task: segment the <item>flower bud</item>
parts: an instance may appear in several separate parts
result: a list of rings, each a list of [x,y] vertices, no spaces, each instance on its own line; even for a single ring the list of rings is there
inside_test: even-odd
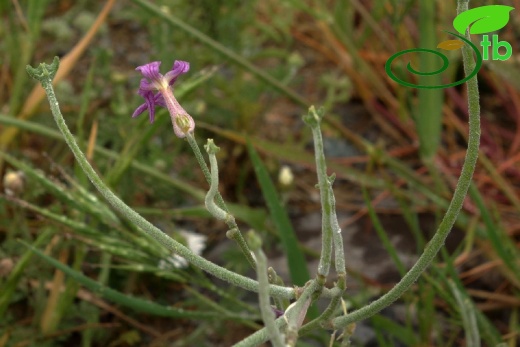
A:
[[[287,188],[291,186],[294,181],[294,175],[290,167],[286,165],[282,166],[279,172],[278,179],[278,181],[282,188]]]

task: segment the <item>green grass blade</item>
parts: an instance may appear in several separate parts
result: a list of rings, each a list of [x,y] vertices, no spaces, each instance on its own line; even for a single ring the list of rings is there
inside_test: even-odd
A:
[[[477,323],[476,314],[476,307],[468,296],[458,288],[458,286],[452,281],[448,281],[451,290],[458,304],[459,311],[462,319],[462,323],[465,331],[466,341],[466,345],[474,347],[480,347],[481,343],[479,331]]]
[[[454,266],[453,261],[454,255],[450,257],[445,256],[445,262],[446,266],[442,267],[438,266],[432,266],[431,268],[435,276],[430,276],[428,273],[423,275],[428,282],[436,291],[437,295],[438,295],[449,304],[450,309],[454,312],[459,311],[459,304],[457,302],[446,288],[450,286],[450,282],[455,282],[459,291],[466,297],[470,297],[463,285],[458,278],[458,271]],[[476,310],[474,311],[481,339],[489,346],[494,346],[501,342],[502,338],[500,333],[496,327],[483,312]]]
[[[169,184],[182,192],[186,193],[201,201],[204,201],[205,192],[199,189],[194,187],[186,182],[172,177],[161,172],[152,167],[133,160],[131,164],[132,167],[140,172],[151,176],[164,182]],[[32,122],[20,120],[11,116],[0,114],[0,124],[12,126],[46,136],[54,140],[64,141],[64,139],[60,132],[46,126]],[[120,154],[114,151],[108,150],[100,146],[96,146],[94,151],[110,159],[117,159]]]
[[[17,286],[23,275],[25,269],[28,265],[32,257],[32,253],[28,251],[17,261],[16,265],[5,282],[4,281],[0,287],[0,317],[5,317],[4,315],[5,311],[9,305],[11,300],[12,295],[16,292]],[[49,242],[52,235],[54,235],[54,231],[52,229],[48,229],[41,233],[38,237],[33,243],[34,247],[39,247]]]
[[[443,93],[443,89],[419,89],[418,93],[419,97],[419,103],[415,117],[415,121],[420,142],[420,154],[423,161],[430,162],[437,151],[440,142],[441,132]],[[419,1],[419,15],[420,47],[431,48],[435,48],[438,42],[435,34],[435,23],[436,19],[435,12],[437,5],[435,1]],[[424,53],[419,56],[420,62],[420,72],[429,72],[437,70],[440,64],[438,56]],[[429,76],[420,76],[419,83],[429,85],[437,85],[441,84],[440,74]]]
[[[397,268],[401,277],[407,272],[404,266],[397,253],[397,251],[394,246],[391,242],[382,225],[371,203],[370,198],[368,191],[366,187],[362,187],[363,196],[366,206],[368,210],[369,216],[376,231],[384,247],[389,254],[394,264]]]
[[[248,150],[258,181],[272,217],[279,234],[287,258],[291,279],[293,284],[301,286],[305,284],[310,278],[305,259],[286,211],[281,203],[274,185],[265,167],[256,151],[252,145],[248,142]]]
[[[0,158],[2,158],[11,165],[24,172],[31,181],[37,182],[43,186],[47,191],[51,193],[62,202],[67,205],[94,216],[97,220],[101,220],[110,225],[116,227],[120,225],[119,220],[109,207],[103,203],[101,203],[96,199],[92,202],[93,194],[90,200],[84,196],[80,196],[67,189],[48,178],[42,171],[34,169],[31,165],[27,164],[4,152],[0,151]]]
[[[223,318],[221,313],[197,311],[190,311],[174,307],[161,305],[145,300],[129,296],[110,288],[106,287],[77,271],[76,271],[55,259],[46,255],[36,248],[22,241],[21,242],[33,252],[47,262],[82,284],[84,286],[102,297],[120,305],[128,307],[136,311],[164,317],[192,319],[200,319]],[[225,318],[234,318],[234,316],[229,316]],[[236,318],[240,318],[237,314]]]
[[[375,330],[377,331],[384,332],[388,334],[392,337],[402,342],[407,346],[414,346],[418,345],[417,338],[414,331],[397,323],[394,321],[381,315],[376,315],[371,318],[371,321]]]
[[[28,32],[21,30],[18,17],[12,5],[11,11],[3,21],[8,24],[8,30],[7,35],[3,34],[4,43],[7,47],[3,49],[4,53],[2,59],[2,66],[7,62],[11,65],[13,82],[9,94],[9,108],[12,112],[17,113],[21,107],[24,100],[24,89],[28,80],[28,76],[25,70],[26,64],[30,63],[32,57],[39,37],[41,23],[43,19],[47,1],[30,0],[26,6],[27,16]]]
[[[493,221],[491,214],[486,206],[482,197],[476,186],[472,183],[469,189],[469,195],[478,207],[487,230],[487,236],[494,250],[506,266],[507,270],[502,273],[518,287],[516,288],[520,288],[520,265],[517,260],[520,259],[520,253],[513,241],[508,236],[502,227]]]

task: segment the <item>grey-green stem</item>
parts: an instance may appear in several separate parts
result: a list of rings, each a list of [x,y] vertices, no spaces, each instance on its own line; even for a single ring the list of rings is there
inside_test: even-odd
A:
[[[468,147],[465,159],[457,185],[452,199],[445,215],[433,237],[416,263],[397,285],[393,287],[390,291],[380,298],[369,305],[364,307],[345,316],[337,318],[333,320],[332,328],[337,329],[342,329],[350,324],[367,318],[375,314],[391,304],[396,300],[418,279],[421,274],[431,263],[439,251],[443,246],[446,238],[454,224],[470,185],[477,161],[480,141],[480,111],[478,85],[476,76],[467,82],[468,94],[469,126],[469,130]],[[472,50],[466,45],[462,49],[465,74],[468,75],[473,69],[475,65],[472,55]],[[459,0],[457,10],[458,15],[468,9],[468,1]],[[466,36],[469,40],[469,35],[467,32]],[[477,51],[476,54],[481,55]]]
[[[254,333],[243,340],[232,346],[235,347],[250,347],[257,346],[268,341],[269,337],[268,332],[266,328],[262,328]],[[310,296],[314,295],[321,290],[322,285],[315,279],[304,288],[303,292],[295,303],[293,303],[293,313],[301,312],[304,301]],[[280,329],[284,328],[288,323],[288,319],[285,315],[275,320],[276,327]],[[331,290],[327,290],[328,294],[328,297],[333,298],[339,294],[335,288]],[[302,300],[299,302],[297,301]]]
[[[192,133],[188,133],[186,136],[186,140],[187,140],[196,158],[203,173],[205,177],[207,182],[211,185],[211,174],[203,155]],[[229,211],[222,197],[218,191],[216,194],[216,202],[218,206],[224,210],[229,213]],[[237,227],[230,224],[230,228]]]
[[[258,291],[258,282],[244,276],[235,273],[219,266],[195,254],[185,246],[171,238],[149,222],[127,205],[108,188],[97,174],[81,151],[72,134],[68,128],[62,115],[52,85],[52,71],[50,74],[40,67],[40,70],[28,67],[28,71],[32,77],[40,81],[45,91],[56,123],[64,138],[82,169],[96,188],[112,206],[124,215],[135,225],[139,227],[171,251],[176,253],[183,257],[192,264],[222,280],[239,287],[256,292]],[[270,285],[269,290],[270,295],[287,299],[294,298],[294,289],[282,287],[274,285]],[[52,68],[52,66],[47,65],[46,69]]]
[[[310,332],[316,328],[324,324],[329,321],[329,320],[335,312],[339,305],[341,301],[342,296],[345,290],[337,287],[332,290],[335,293],[329,304],[326,309],[322,313],[322,314],[313,320],[304,325],[300,330],[300,334],[304,335]],[[344,282],[339,283],[345,283]]]
[[[336,205],[334,193],[332,188],[334,177],[332,176],[328,178],[328,185],[327,185],[330,208],[330,213],[329,218],[332,231],[333,239],[333,245],[335,258],[335,266],[336,272],[338,276],[338,280],[344,282],[340,286],[345,290],[346,273],[345,258],[344,256],[343,239],[340,228],[336,213]]]
[[[320,194],[322,210],[322,247],[317,274],[323,278],[319,281],[323,283],[329,272],[331,263],[333,232],[330,219],[331,209],[328,185],[330,184],[326,171],[326,165],[323,147],[323,142],[320,127],[321,120],[323,116],[321,112],[320,113],[316,112],[314,106],[311,106],[307,115],[303,117],[304,122],[311,127],[313,136],[316,162],[316,167],[318,179],[318,186],[320,190]]]
[[[262,328],[241,341],[233,345],[232,347],[250,347],[257,346],[269,340],[269,334],[266,328]],[[283,329],[287,324],[284,315],[275,320],[275,324],[277,329]]]
[[[249,248],[234,218],[229,218],[226,222],[231,231],[227,233],[228,238],[235,241],[253,269],[255,269],[256,265]],[[196,141],[192,133],[187,133],[186,138],[191,148],[208,183],[211,187],[212,178],[211,173]],[[229,214],[230,212],[225,203],[221,195],[217,190],[214,197],[217,206]]]
[[[296,346],[300,328],[309,307],[312,302],[313,297],[317,291],[321,290],[322,285],[315,279],[307,283],[300,297],[291,305],[287,309],[284,315],[287,321],[286,341],[286,345],[292,347]]]
[[[259,303],[262,319],[269,335],[271,342],[274,347],[285,347],[283,339],[283,335],[277,327],[275,321],[275,315],[270,304],[268,272],[267,267],[267,260],[265,255],[261,248],[262,240],[252,231],[248,233],[249,243],[256,257],[257,277],[259,285]]]
[[[205,205],[209,212],[216,218],[223,221],[228,222],[234,223],[234,219],[232,215],[215,204],[214,199],[217,192],[218,192],[219,181],[218,162],[217,164],[216,154],[220,149],[214,143],[212,139],[208,139],[205,148],[208,154],[209,158],[211,171],[210,176],[210,187],[206,195],[205,200]]]
[[[227,225],[232,228],[225,234],[228,238],[235,241],[250,264],[254,268],[256,268],[256,264],[254,259],[251,254],[249,247],[239,230],[234,217],[229,212],[227,209],[223,209],[216,204],[214,200],[218,193],[219,179],[218,165],[216,155],[219,149],[214,143],[212,139],[208,139],[205,148],[209,156],[211,172],[210,173],[210,188],[205,198],[205,205],[209,212],[217,219],[225,221]],[[222,201],[224,208],[226,204]]]

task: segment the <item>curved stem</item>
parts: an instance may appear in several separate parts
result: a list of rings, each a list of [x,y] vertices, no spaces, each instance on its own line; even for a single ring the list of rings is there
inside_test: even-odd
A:
[[[214,170],[215,172],[217,185],[213,187],[214,193],[213,197],[216,201],[216,206],[212,198],[211,202],[211,206],[218,207],[227,213],[227,215],[233,218],[224,219],[230,230],[227,234],[228,238],[235,241],[253,269],[255,269],[255,262],[252,256],[249,248],[235,220],[231,215],[221,195],[218,191],[218,171]],[[212,184],[215,180],[210,171],[197,143],[192,133],[187,133],[186,138],[192,150],[207,181],[210,186],[210,191],[212,191]],[[216,158],[213,158],[214,162],[212,165],[211,160],[211,155],[210,158],[210,165],[218,168]],[[206,204],[207,206],[208,195],[206,195]]]
[[[211,185],[211,173],[206,162],[202,153],[192,133],[188,133],[186,136],[186,140],[187,140],[195,156],[204,175],[206,179],[207,183]],[[222,197],[218,191],[216,193],[216,201],[217,205],[225,211],[229,213],[229,211]],[[236,226],[230,226],[230,228],[237,227]]]
[[[284,316],[287,320],[286,341],[286,347],[292,347],[296,346],[300,328],[307,313],[308,309],[314,298],[315,293],[321,290],[322,286],[317,279],[307,282],[301,295],[297,300],[286,309]]]
[[[233,219],[232,223],[235,223],[233,216],[230,215],[228,211],[226,211],[215,204],[214,199],[218,191],[219,180],[218,163],[216,157],[216,153],[219,149],[214,143],[212,139],[208,139],[205,148],[208,154],[210,162],[211,173],[210,174],[210,187],[206,195],[205,200],[205,205],[209,212],[216,218],[227,222]]]
[[[339,288],[336,288],[332,290],[337,292],[336,293],[325,310],[323,311],[321,315],[304,325],[300,330],[300,335],[304,335],[310,332],[331,318],[341,301],[342,296],[345,291]]]
[[[231,347],[251,347],[261,345],[269,340],[268,330],[265,327],[261,329],[250,335],[246,338],[235,344]],[[276,328],[280,330],[285,327],[287,323],[283,315],[275,320],[275,324]]]
[[[318,178],[318,187],[320,191],[320,195],[322,210],[322,248],[317,272],[320,278],[320,283],[324,283],[325,279],[328,275],[331,263],[332,253],[332,248],[333,232],[331,222],[331,213],[330,184],[329,178],[326,171],[326,163],[324,153],[323,142],[320,125],[323,114],[315,110],[314,105],[309,108],[308,114],[303,117],[304,122],[311,127],[314,143],[317,176]]]
[[[468,94],[469,124],[469,130],[468,147],[465,159],[457,185],[451,202],[443,219],[434,235],[417,262],[395,287],[383,296],[369,305],[364,307],[345,316],[333,319],[333,329],[341,329],[354,322],[370,317],[388,306],[400,297],[419,277],[424,270],[428,267],[444,244],[446,238],[454,224],[470,185],[477,161],[480,141],[480,113],[479,96],[477,78],[475,76],[467,82]],[[463,55],[464,69],[467,76],[472,71],[475,65],[472,56],[472,50],[466,46],[463,47]],[[467,0],[459,0],[458,13],[467,10]]]
[[[239,342],[233,345],[233,347],[249,347],[261,345],[269,340],[269,336],[266,328],[262,328]],[[306,300],[316,292],[322,290],[321,285],[316,278],[312,282],[308,283],[303,292],[296,302],[293,303],[292,309],[295,310],[291,315],[294,313],[301,312],[302,307]],[[284,315],[275,320],[275,324],[278,329],[282,329],[288,324],[291,319],[287,317],[288,310],[286,310]],[[323,288],[323,290],[327,290],[327,297],[333,298],[338,296],[338,288],[330,289]],[[340,293],[338,297],[342,297]],[[309,329],[304,332],[309,332]]]
[[[176,253],[183,257],[189,262],[194,265],[222,280],[242,288],[256,292],[258,291],[258,282],[251,279],[228,270],[213,263],[196,254],[180,243],[174,240],[141,216],[127,205],[108,188],[94,170],[77,144],[72,134],[68,128],[63,117],[51,83],[52,76],[43,76],[42,79],[38,78],[46,92],[53,116],[58,127],[79,164],[92,183],[110,204],[132,222],[143,230],[171,251]],[[269,290],[270,295],[290,299],[294,297],[294,289],[270,285]]]
[[[217,219],[225,221],[227,225],[232,228],[225,234],[228,238],[235,241],[241,250],[243,254],[253,269],[257,268],[255,260],[251,254],[250,248],[239,230],[234,217],[228,211],[223,200],[219,193],[218,195],[222,201],[221,204],[225,209],[220,208],[214,201],[216,194],[218,193],[219,177],[218,165],[216,157],[216,153],[219,149],[214,143],[212,139],[208,139],[205,148],[209,156],[211,170],[210,177],[210,188],[205,198],[205,205],[209,212]]]

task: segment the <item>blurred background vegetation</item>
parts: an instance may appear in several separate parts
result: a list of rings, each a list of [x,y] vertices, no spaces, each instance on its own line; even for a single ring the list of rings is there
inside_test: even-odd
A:
[[[196,137],[202,145],[209,136],[219,145],[220,190],[245,231],[253,227],[262,237],[271,263],[290,286],[295,270],[282,254],[298,245],[282,242],[284,233],[265,205],[269,199],[281,199],[308,262],[311,276],[315,273],[320,231],[319,203],[310,132],[300,119],[310,105],[325,107],[324,134],[329,170],[336,173],[335,189],[349,275],[346,300],[349,311],[365,305],[390,288],[413,263],[436,228],[448,204],[464,158],[467,133],[466,87],[420,91],[395,84],[385,73],[384,63],[395,52],[416,47],[432,48],[450,37],[442,30],[451,30],[457,7],[454,1],[264,0],[155,0],[76,1],[68,0],[0,0],[0,172],[3,178],[0,206],[0,346],[229,346],[261,327],[255,295],[215,280],[193,267],[180,267],[166,260],[171,256],[109,207],[88,182],[57,131],[42,92],[25,72],[25,65],[62,58],[56,91],[64,117],[94,167],[122,199],[171,236],[188,243],[190,231],[207,237],[204,256],[239,273],[254,276],[235,246],[226,239],[224,224],[214,221],[204,209],[203,198],[208,187],[186,142],[174,136],[165,110],[160,110],[152,126],[145,115],[131,120],[132,111],[143,101],[136,93],[140,78],[134,67],[159,60],[165,73],[177,59],[191,62],[191,70],[175,83],[175,95],[196,121]],[[513,46],[513,57],[506,62],[486,61],[478,76],[481,93],[482,135],[480,159],[470,194],[442,255],[413,288],[391,308],[357,325],[353,346],[497,346],[514,346],[519,342],[520,276],[520,71],[518,54],[520,19],[515,9],[507,26],[497,34]],[[279,191],[271,197],[260,186],[245,143],[250,140]],[[463,75],[459,51],[449,53],[450,68],[439,80],[454,81]],[[20,242],[25,241],[84,277],[69,277]],[[332,331],[314,332],[301,341],[301,346],[327,346]],[[470,1],[470,8],[499,3],[520,8],[518,1]],[[413,66],[430,68],[437,63],[421,55],[411,57]],[[292,183],[277,179],[280,171],[294,175]],[[395,69],[411,81],[414,77],[403,74],[405,60],[396,63]],[[116,297],[86,281],[115,289]]]

